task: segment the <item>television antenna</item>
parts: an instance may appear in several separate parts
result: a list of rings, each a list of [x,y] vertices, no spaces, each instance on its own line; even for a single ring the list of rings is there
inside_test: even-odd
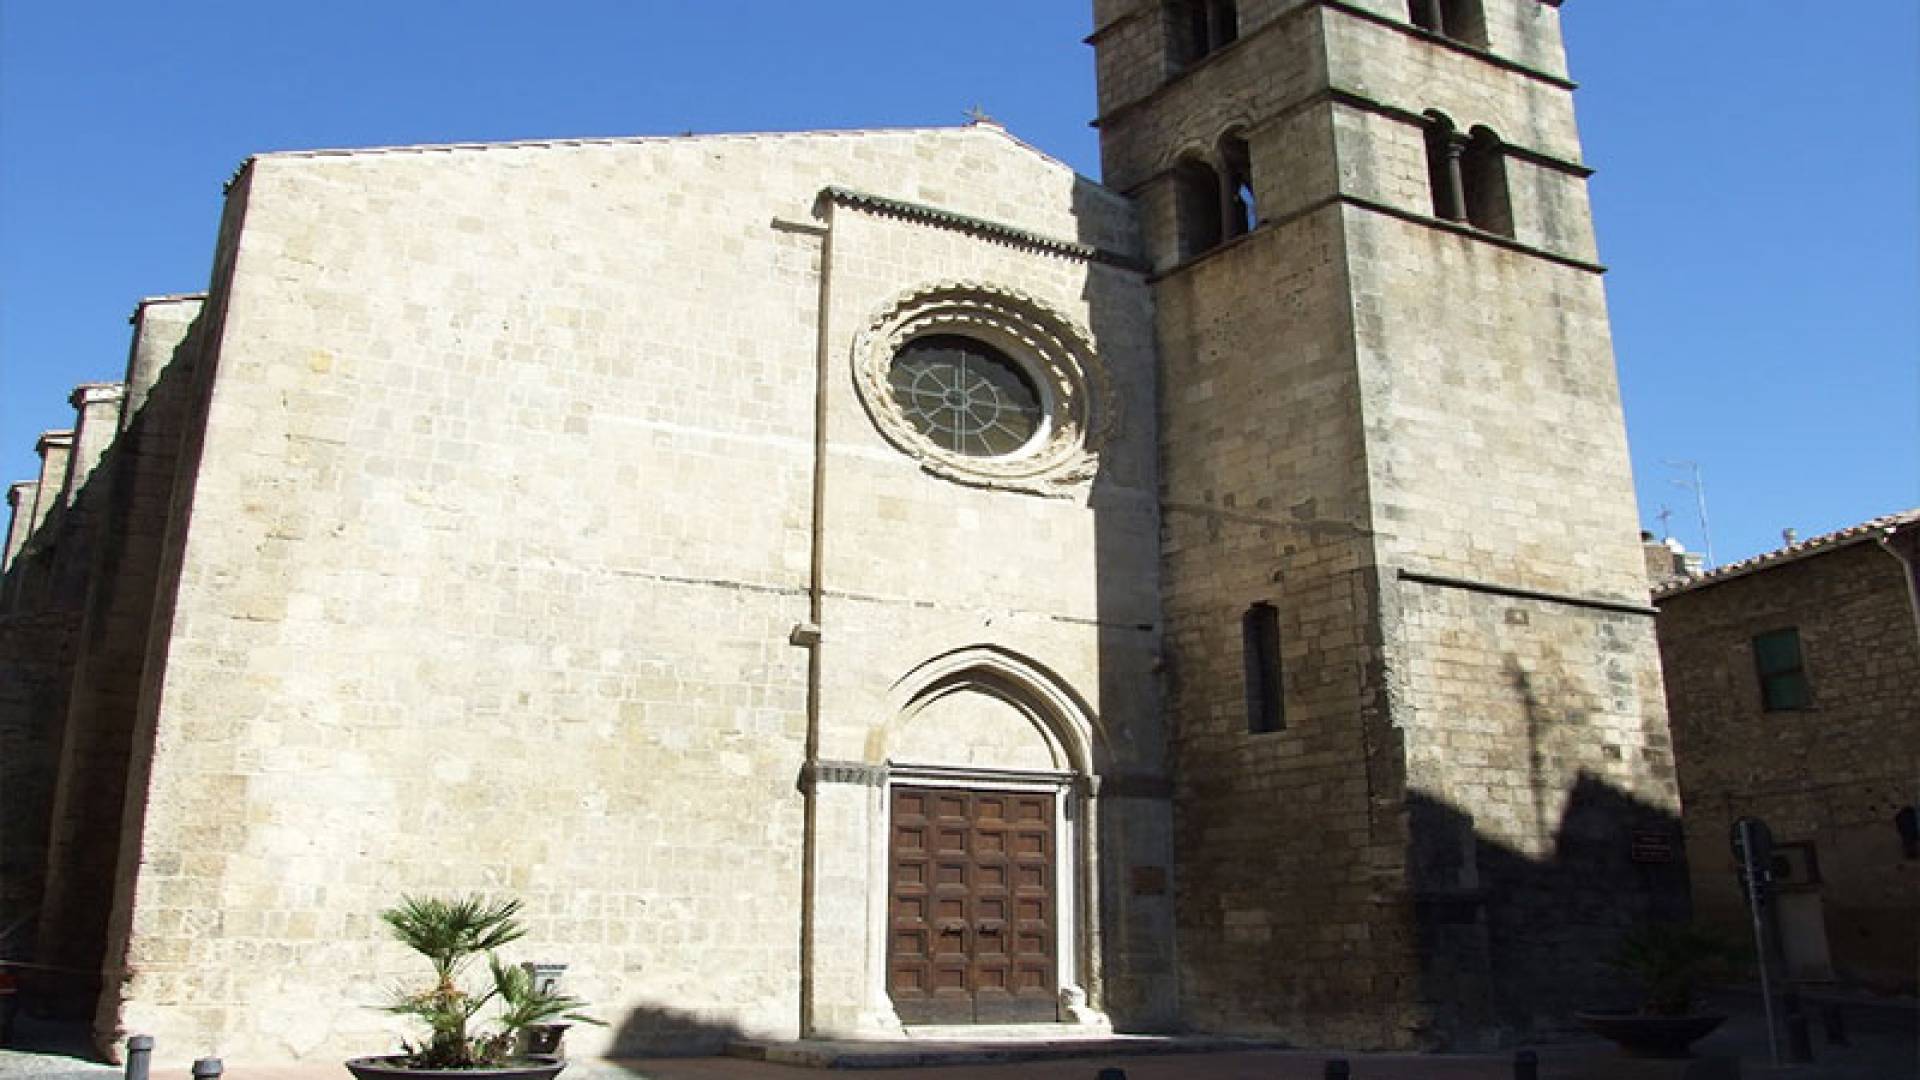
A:
[[[1701,465],[1697,461],[1666,459],[1662,463],[1671,468],[1687,470],[1690,479],[1669,479],[1673,485],[1692,492],[1695,497],[1704,550],[1706,568],[1710,570],[1717,566],[1712,547],[1705,488]]]

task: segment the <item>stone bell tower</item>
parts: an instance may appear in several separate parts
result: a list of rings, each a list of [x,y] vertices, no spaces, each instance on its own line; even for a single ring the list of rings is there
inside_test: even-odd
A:
[[[1420,1047],[1484,1045],[1523,1029],[1554,1025],[1596,992],[1591,973],[1624,926],[1684,909],[1684,868],[1676,864],[1678,804],[1611,344],[1556,2],[1521,0],[1095,0],[1104,182],[1138,201],[1154,267],[1160,358],[1162,578],[1175,776],[1177,897],[1183,1014],[1196,1029],[1276,1034],[1304,1043]]]

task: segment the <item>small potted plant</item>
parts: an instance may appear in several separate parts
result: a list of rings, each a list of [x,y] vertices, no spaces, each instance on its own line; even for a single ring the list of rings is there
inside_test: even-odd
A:
[[[1642,1004],[1636,1011],[1581,1011],[1575,1017],[1590,1030],[1617,1043],[1630,1057],[1687,1058],[1690,1045],[1724,1023],[1725,1015],[1693,1012],[1696,991],[1704,982],[1730,974],[1741,951],[1721,936],[1688,924],[1651,923],[1627,932],[1605,964],[1632,977],[1642,987]]]
[[[494,951],[524,936],[525,930],[516,917],[522,905],[518,900],[491,902],[475,895],[455,900],[403,896],[399,905],[379,913],[395,937],[430,961],[435,983],[419,991],[397,991],[387,1011],[420,1021],[429,1031],[422,1043],[403,1042],[402,1054],[351,1059],[345,1065],[358,1080],[388,1080],[449,1075],[489,1080],[551,1080],[566,1064],[552,1054],[515,1055],[525,1030],[561,1019],[598,1024],[598,1020],[577,1011],[585,1002],[536,984],[530,971],[503,963]],[[462,988],[461,976],[475,959],[485,956],[491,985],[477,994]],[[497,1012],[484,1027],[475,1020],[488,1005],[497,1005]]]

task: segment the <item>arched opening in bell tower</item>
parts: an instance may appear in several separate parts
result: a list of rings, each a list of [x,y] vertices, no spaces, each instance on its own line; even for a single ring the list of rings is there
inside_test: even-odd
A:
[[[1217,246],[1223,239],[1223,216],[1220,199],[1222,184],[1219,172],[1197,156],[1183,159],[1175,167],[1173,175],[1175,224],[1180,259],[1190,258]]]

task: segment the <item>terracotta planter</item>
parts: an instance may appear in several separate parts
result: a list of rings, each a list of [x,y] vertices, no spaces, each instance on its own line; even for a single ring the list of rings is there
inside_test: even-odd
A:
[[[1677,1059],[1689,1057],[1691,1044],[1717,1028],[1726,1018],[1721,1015],[1692,1015],[1670,1016],[1620,1011],[1584,1011],[1575,1013],[1576,1019],[1588,1029],[1616,1043],[1630,1057]]]
[[[467,1069],[416,1069],[405,1065],[406,1057],[401,1054],[351,1059],[345,1062],[346,1068],[359,1080],[551,1080],[567,1066],[564,1061],[551,1055],[530,1055],[501,1066]]]

